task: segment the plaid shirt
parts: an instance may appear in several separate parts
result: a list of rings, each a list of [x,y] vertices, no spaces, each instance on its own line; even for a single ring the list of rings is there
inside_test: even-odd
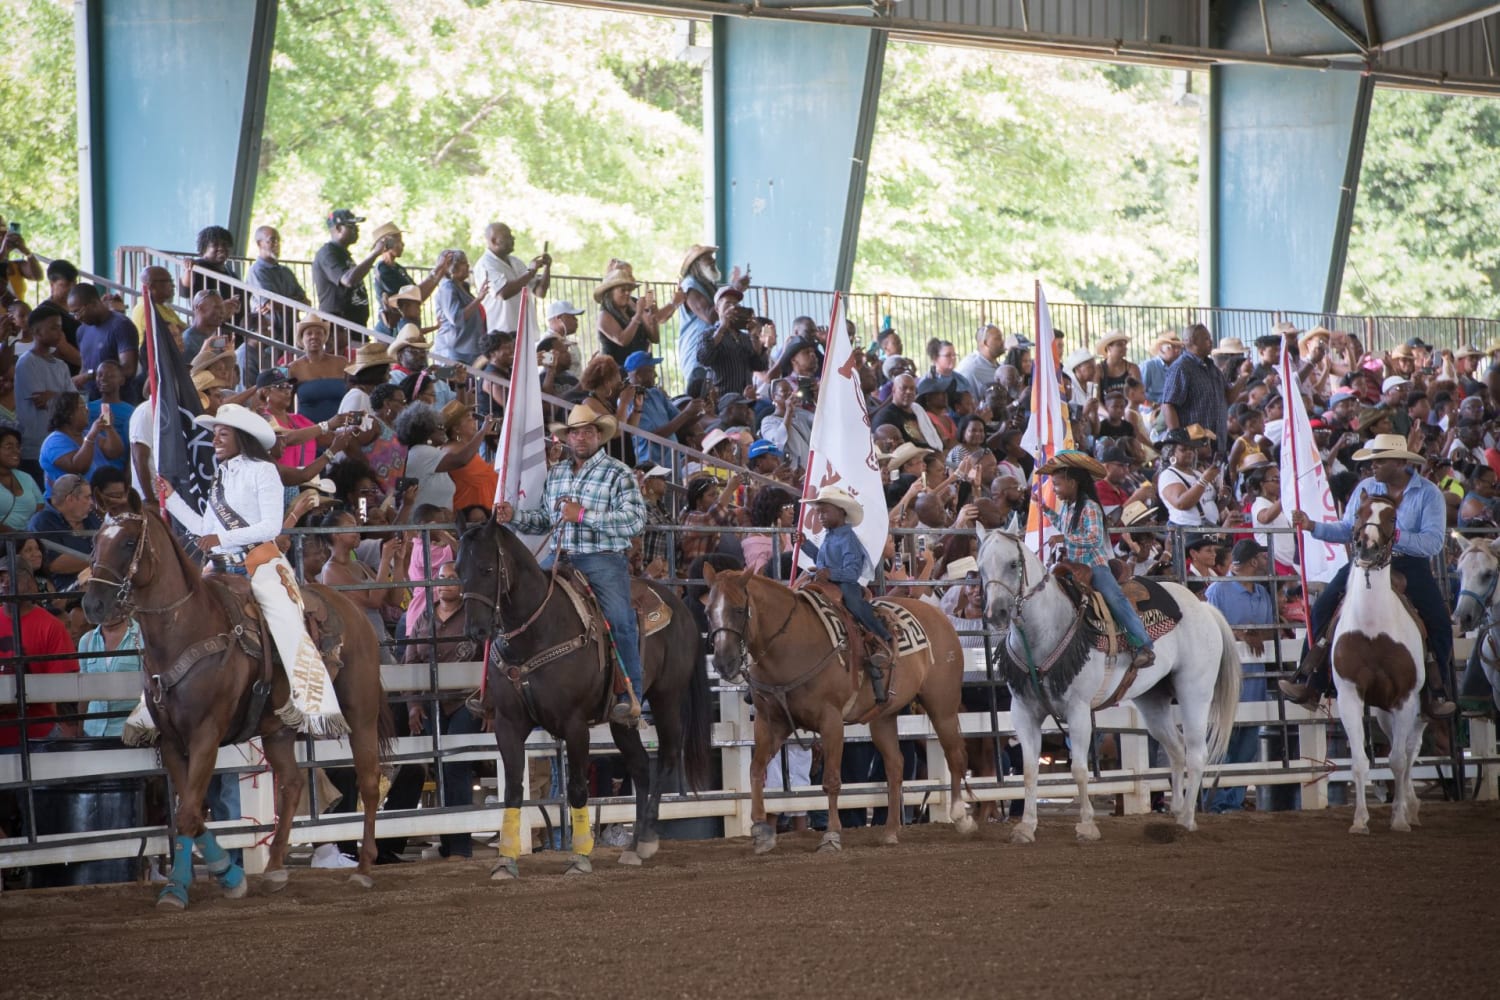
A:
[[[1106,535],[1102,508],[1092,501],[1085,501],[1081,511],[1076,529],[1072,526],[1075,503],[1064,503],[1058,511],[1043,505],[1041,509],[1053,526],[1061,534],[1064,558],[1089,566],[1107,565],[1113,554]]]
[[[1200,359],[1185,351],[1168,369],[1163,394],[1163,401],[1177,407],[1179,424],[1183,429],[1195,423],[1215,433],[1216,439],[1213,444],[1213,450],[1221,455],[1228,449],[1227,404],[1227,384],[1224,376],[1210,358]]]
[[[562,524],[557,549],[581,555],[605,552],[627,552],[635,535],[641,532],[646,523],[646,504],[631,470],[622,463],[609,457],[601,447],[575,472],[571,461],[565,459],[552,466],[547,475],[541,505],[515,513],[512,523],[515,529],[524,533],[539,534],[550,532],[563,501],[572,500],[584,507],[583,522]]]

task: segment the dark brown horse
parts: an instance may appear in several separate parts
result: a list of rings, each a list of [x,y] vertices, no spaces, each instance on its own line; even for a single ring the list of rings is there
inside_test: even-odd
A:
[[[485,693],[505,774],[500,860],[490,876],[498,881],[519,877],[520,813],[526,738],[536,725],[565,742],[568,762],[568,788],[574,855],[568,874],[590,872],[593,841],[587,809],[590,725],[612,701],[614,669],[601,661],[604,621],[583,617],[558,583],[558,573],[543,570],[525,543],[493,518],[462,535],[456,566],[464,587],[467,633],[477,642],[490,641]],[[635,786],[636,817],[631,848],[622,854],[619,863],[639,865],[659,848],[657,824],[662,790],[678,782],[680,756],[688,788],[701,791],[709,782],[711,697],[697,627],[689,610],[670,589],[639,580],[670,609],[671,622],[642,641],[643,697],[649,702],[660,746],[655,774],[637,728],[610,722],[611,734]]]
[[[205,579],[159,516],[132,497],[132,514],[115,517],[98,533],[82,609],[97,624],[132,613],[141,626],[148,706],[160,734],[160,755],[179,798],[174,818],[173,873],[157,902],[163,908],[185,908],[192,875],[192,851],[195,844],[228,896],[237,897],[245,893],[245,875],[226,855],[204,823],[204,801],[221,744],[259,734],[275,778],[277,823],[264,879],[269,892],[284,888],[287,881],[284,859],[294,812],[305,782],[295,756],[297,734],[279,721],[273,709],[289,701],[289,684],[282,669],[273,670],[269,696],[257,699],[252,691],[264,672],[262,660],[249,656],[235,638],[236,625],[219,597],[219,587]],[[360,865],[350,880],[369,888],[369,871],[376,854],[374,835],[381,744],[395,734],[381,683],[378,638],[363,613],[345,597],[319,584],[306,586],[343,622],[342,664],[332,686],[351,730],[349,737],[365,816]],[[170,684],[152,685],[154,675],[173,676]],[[213,650],[191,663],[204,648]],[[247,718],[258,703],[257,718]]]
[[[930,645],[893,660],[890,698],[878,707],[868,686],[859,683],[864,671],[845,666],[846,645],[835,648],[813,606],[784,584],[743,571],[716,571],[706,566],[704,576],[712,585],[707,604],[714,667],[725,680],[735,681],[748,674],[755,705],[755,743],[750,771],[752,843],[756,854],[775,848],[775,829],[765,821],[764,787],[767,764],[795,727],[821,734],[824,754],[823,787],[828,797],[828,829],[819,850],[837,851],[843,848],[837,807],[845,724],[868,718],[871,738],[885,762],[888,790],[885,843],[896,844],[902,817],[902,763],[896,715],[918,698],[936,733],[950,769],[950,816],[960,834],[976,829],[960,794],[968,757],[958,723],[965,658],[955,629],[941,610],[923,601],[900,599],[891,601],[915,615]]]

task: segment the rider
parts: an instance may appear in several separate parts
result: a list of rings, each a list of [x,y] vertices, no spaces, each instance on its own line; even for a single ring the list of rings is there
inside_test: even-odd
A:
[[[496,505],[497,523],[510,523],[522,533],[539,534],[552,530],[554,516],[558,523],[557,554],[565,556],[586,577],[610,629],[630,690],[620,696],[611,711],[611,721],[631,725],[641,717],[638,696],[644,693],[637,624],[630,594],[629,555],[632,539],[645,528],[646,505],[631,469],[602,451],[602,446],[614,436],[617,428],[616,418],[581,404],[572,409],[565,424],[569,456],[550,467],[538,505],[521,511],[505,500]]]
[[[818,515],[826,534],[817,552],[814,582],[836,584],[840,589],[845,608],[860,625],[885,643],[884,648],[872,643],[865,664],[876,704],[886,703],[890,697],[885,673],[891,659],[890,648],[892,638],[888,630],[865,599],[861,579],[867,559],[866,552],[853,529],[862,523],[864,516],[863,506],[850,493],[837,487],[826,486],[810,501]]]
[[[277,468],[269,453],[276,443],[275,431],[263,417],[238,404],[223,404],[214,415],[197,416],[194,422],[213,431],[213,444],[217,465],[204,509],[195,511],[163,478],[156,481],[169,512],[192,534],[220,572],[248,576],[255,601],[268,625],[293,691],[291,702],[275,711],[284,724],[315,735],[336,737],[348,731],[321,657],[306,631],[301,597],[292,568],[274,541],[283,530],[285,494]]]
[[[1065,449],[1035,471],[1052,476],[1055,493],[1062,504],[1060,511],[1048,507],[1038,485],[1033,494],[1044,515],[1059,533],[1065,559],[1089,567],[1093,587],[1104,599],[1117,623],[1126,633],[1133,652],[1131,669],[1142,669],[1155,661],[1153,643],[1132,603],[1126,598],[1110,567],[1112,555],[1103,509],[1096,492],[1095,481],[1108,473],[1101,463],[1083,452]]]
[[[1313,523],[1300,510],[1290,513],[1294,528],[1310,531],[1317,540],[1334,543],[1349,543],[1355,518],[1365,495],[1384,496],[1396,503],[1396,527],[1391,568],[1406,577],[1406,596],[1417,611],[1427,631],[1428,647],[1423,711],[1429,718],[1438,719],[1452,715],[1456,705],[1446,697],[1444,680],[1454,640],[1448,610],[1431,570],[1430,560],[1443,551],[1446,527],[1446,505],[1438,486],[1412,472],[1411,465],[1425,460],[1410,451],[1402,435],[1376,435],[1366,448],[1353,454],[1354,461],[1371,463],[1371,476],[1358,483],[1346,506],[1343,521]],[[1287,699],[1311,707],[1332,688],[1327,655],[1311,656],[1307,647],[1295,679],[1278,681]],[[1345,594],[1351,564],[1345,563],[1313,605],[1308,640],[1318,640],[1320,649],[1327,645],[1321,640]]]

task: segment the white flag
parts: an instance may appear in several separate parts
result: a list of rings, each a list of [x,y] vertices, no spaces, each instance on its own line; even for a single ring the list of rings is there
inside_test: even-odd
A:
[[[1338,516],[1321,456],[1318,452],[1297,378],[1297,371],[1283,338],[1279,370],[1284,402],[1284,417],[1281,430],[1280,453],[1281,503],[1289,517],[1292,510],[1299,509],[1313,522],[1337,520]],[[1347,561],[1345,546],[1317,540],[1305,531],[1301,536],[1304,575],[1307,581],[1328,582]]]
[[[841,294],[836,294],[829,326],[825,360],[810,439],[804,498],[813,498],[821,487],[836,486],[846,491],[864,507],[864,519],[854,530],[867,556],[866,573],[873,576],[873,567],[880,561],[889,532],[889,517],[868,413],[853,357],[854,349],[846,329],[844,305]],[[822,531],[805,533],[815,545],[822,537]],[[805,553],[799,555],[799,565],[812,565]]]
[[[513,371],[495,461],[498,478],[495,502],[507,501],[518,511],[541,505],[546,472],[546,444],[540,384],[532,365],[537,352],[536,333],[527,315],[532,307],[529,290],[521,290],[520,319],[515,347]]]
[[[1037,281],[1035,287],[1035,323],[1036,343],[1033,349],[1034,360],[1030,402],[1030,417],[1022,439],[1022,447],[1035,458],[1038,469],[1062,450],[1072,448],[1071,428],[1062,401],[1054,350],[1055,336],[1048,306],[1041,284]],[[1027,542],[1041,554],[1046,539],[1056,532],[1042,515],[1039,503],[1031,503],[1028,514]],[[1042,499],[1047,505],[1055,509],[1058,505],[1051,477],[1038,477],[1034,472],[1033,479],[1041,478]]]

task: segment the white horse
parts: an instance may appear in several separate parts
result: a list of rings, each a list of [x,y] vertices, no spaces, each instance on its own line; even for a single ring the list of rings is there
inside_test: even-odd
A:
[[[1490,685],[1496,708],[1500,710],[1500,628],[1500,602],[1496,602],[1500,579],[1500,539],[1475,539],[1464,542],[1465,548],[1457,563],[1461,582],[1461,592],[1453,617],[1455,633],[1463,633],[1481,626],[1478,636],[1480,665]]]
[[[1350,745],[1356,806],[1350,833],[1369,834],[1366,795],[1369,761],[1365,749],[1364,708],[1367,703],[1390,740],[1390,763],[1394,780],[1394,798],[1390,828],[1407,833],[1417,823],[1418,801],[1411,776],[1425,727],[1418,711],[1425,659],[1422,631],[1391,585],[1390,564],[1395,535],[1395,506],[1388,498],[1366,494],[1357,513],[1352,539],[1354,552],[1346,592],[1332,642],[1331,661],[1339,714]]]
[[[986,596],[986,619],[994,628],[1005,630],[1002,661],[1012,696],[1012,717],[1024,757],[1025,805],[1022,821],[1010,839],[1017,843],[1033,842],[1037,823],[1036,799],[1042,720],[1049,711],[1067,726],[1079,803],[1078,839],[1091,842],[1100,838],[1088,792],[1087,749],[1091,742],[1092,709],[1106,700],[1124,676],[1131,654],[1127,648],[1111,657],[1095,648],[1070,597],[1018,535],[981,529],[978,559]],[[1206,767],[1219,761],[1227,748],[1240,695],[1241,669],[1232,632],[1222,615],[1179,584],[1162,585],[1181,608],[1182,619],[1175,629],[1155,642],[1156,663],[1141,669],[1122,697],[1133,702],[1151,735],[1161,743],[1169,757],[1174,814],[1182,828],[1195,831],[1197,801]],[[1181,728],[1172,721],[1171,703],[1174,695],[1180,707]],[[1030,668],[1049,663],[1045,678]]]

